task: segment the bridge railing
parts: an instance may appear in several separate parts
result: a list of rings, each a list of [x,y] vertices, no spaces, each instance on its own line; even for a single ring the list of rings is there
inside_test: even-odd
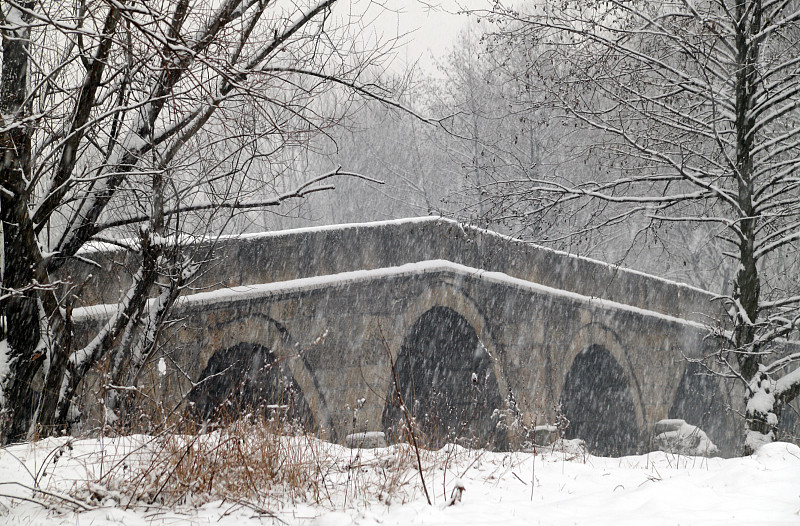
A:
[[[714,302],[712,294],[697,288],[590,259],[552,250],[443,218],[427,217],[401,220],[302,229],[229,237],[190,243],[183,249],[188,253],[193,251],[200,257],[210,257],[206,270],[193,286],[199,292],[235,286],[270,283],[357,270],[369,270],[431,260],[444,260],[475,268],[504,273],[513,277],[595,298],[605,299],[672,316],[705,323],[726,318],[720,302]],[[61,270],[59,278],[69,281],[74,277],[86,280],[81,296],[82,306],[116,302],[129,283],[132,269],[137,263],[134,255],[124,249],[101,246],[85,250]]]

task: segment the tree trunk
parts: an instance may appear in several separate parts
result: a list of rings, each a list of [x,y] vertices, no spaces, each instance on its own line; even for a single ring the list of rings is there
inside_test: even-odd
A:
[[[0,423],[0,440],[4,443],[24,438],[33,409],[35,395],[31,386],[46,357],[40,346],[40,311],[37,292],[31,285],[35,283],[36,269],[41,265],[41,257],[28,210],[28,188],[31,148],[30,128],[19,124],[4,131],[0,136],[0,186],[0,219],[2,223],[4,260],[2,294],[11,296],[0,302],[0,314],[5,315],[8,373],[0,386],[4,398]],[[26,102],[28,78],[28,59],[30,31],[26,27],[9,25],[3,31],[2,88],[0,92],[0,111],[4,119],[20,122],[27,113]],[[21,21],[26,20],[16,8],[12,7],[8,11]],[[33,1],[22,5],[32,9]],[[6,128],[10,122],[4,122]]]
[[[752,156],[754,148],[754,124],[752,114],[756,99],[758,77],[756,67],[760,52],[758,40],[754,36],[761,31],[761,9],[757,6],[749,6],[747,2],[740,2],[736,5],[738,24],[736,35],[737,57],[737,69],[735,82],[736,176],[738,183],[738,203],[741,210],[740,226],[739,265],[733,297],[739,304],[734,330],[734,342],[741,376],[748,382],[745,395],[746,438],[744,454],[752,454],[760,444],[773,441],[776,437],[777,416],[775,412],[775,400],[770,392],[769,379],[760,372],[761,356],[756,339],[756,322],[759,315],[760,289],[760,280],[755,249],[759,212],[754,206],[754,161]]]

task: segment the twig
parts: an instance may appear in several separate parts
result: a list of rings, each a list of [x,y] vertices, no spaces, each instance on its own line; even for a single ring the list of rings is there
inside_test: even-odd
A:
[[[400,409],[407,424],[409,433],[416,456],[420,478],[428,505],[432,505],[432,503],[426,485],[423,473],[419,448],[414,431],[414,422],[413,418],[408,411],[399,388],[399,384],[396,372],[395,364],[392,358],[390,349],[383,333],[381,326],[379,322],[378,327],[379,333],[390,363],[394,390],[395,394],[398,398]]]
[[[9,482],[0,482],[0,485],[15,485],[21,487],[34,493],[40,493],[44,495],[64,501],[80,508],[85,511],[89,511],[95,509],[95,508],[68,496],[41,489],[41,488],[29,486],[23,483],[15,481]],[[43,505],[45,504],[35,500],[19,496],[3,495],[2,496],[10,498],[26,500],[32,502],[36,502]]]
[[[39,505],[46,509],[51,510],[54,508],[47,503],[33,498],[31,498],[22,496],[12,495],[0,493],[0,498],[7,498],[13,500],[17,500],[29,502]]]
[[[250,501],[242,499],[230,498],[227,499],[230,500],[235,504],[251,510],[260,516],[264,517],[268,517],[285,525],[287,523],[284,521],[273,512],[261,507]],[[221,516],[225,517],[231,514],[234,510],[234,505]]]
[[[533,501],[535,484],[535,458],[536,456],[535,447],[532,456],[532,468],[531,489],[530,500]]]

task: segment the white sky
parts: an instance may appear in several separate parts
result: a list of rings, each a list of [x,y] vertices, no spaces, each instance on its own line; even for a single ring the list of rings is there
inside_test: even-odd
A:
[[[382,34],[384,41],[402,36],[402,47],[397,49],[398,56],[394,66],[399,69],[418,60],[423,68],[431,68],[435,62],[432,57],[439,58],[451,47],[461,29],[467,25],[468,19],[465,15],[456,13],[466,6],[486,6],[485,2],[478,0],[432,0],[428,2],[421,0],[354,0],[356,10],[363,9],[366,13],[365,22],[370,31],[374,31],[378,39]]]

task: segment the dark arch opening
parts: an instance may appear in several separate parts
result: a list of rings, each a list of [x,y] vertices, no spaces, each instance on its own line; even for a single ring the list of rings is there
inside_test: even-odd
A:
[[[610,352],[602,345],[590,345],[577,355],[567,375],[559,403],[564,416],[569,420],[569,426],[565,433],[567,438],[582,438],[592,452],[599,455],[612,456],[630,454],[636,451],[639,441],[633,397],[624,371]]]
[[[687,423],[701,428],[717,446],[725,449],[729,444],[727,429],[726,407],[721,395],[719,379],[708,372],[700,363],[688,362],[680,382],[671,408],[668,414],[669,418],[684,419]]]
[[[800,411],[798,411],[798,402],[796,398],[794,401],[783,406],[780,414],[778,428],[778,439],[784,441],[790,441],[796,443],[800,442]]]
[[[196,421],[220,423],[232,421],[246,414],[262,414],[266,417],[279,419],[285,423],[302,425],[304,429],[314,429],[313,416],[300,387],[287,369],[270,349],[254,343],[241,343],[215,353],[211,358],[188,396],[190,411]]]
[[[424,436],[427,447],[439,447],[449,441],[483,445],[490,441],[497,443],[503,440],[495,434],[496,421],[493,417],[494,410],[504,406],[492,365],[492,358],[480,341],[475,331],[468,321],[455,311],[447,307],[434,307],[423,314],[409,330],[396,361],[395,368],[399,390],[407,407],[413,415]],[[390,384],[381,422],[389,437],[402,438],[403,418],[393,384]]]

